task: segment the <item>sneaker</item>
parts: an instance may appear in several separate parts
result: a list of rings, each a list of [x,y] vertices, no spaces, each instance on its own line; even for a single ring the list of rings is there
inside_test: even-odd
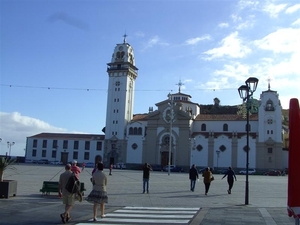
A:
[[[100,218],[105,218],[107,216],[104,214],[100,216],[102,217]]]

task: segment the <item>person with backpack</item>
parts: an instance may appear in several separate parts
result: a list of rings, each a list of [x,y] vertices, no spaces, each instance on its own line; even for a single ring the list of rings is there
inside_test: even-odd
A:
[[[106,190],[107,180],[107,176],[103,173],[104,166],[102,162],[97,163],[97,170],[93,173],[92,177],[93,189],[86,199],[89,202],[94,204],[93,209],[94,216],[93,220],[97,222],[97,216],[98,206],[100,203],[101,218],[107,217],[104,213],[105,209],[105,203],[108,203],[108,198]]]
[[[65,212],[61,214],[60,215],[61,219],[64,224],[69,221],[71,220],[71,218],[70,213],[75,203],[75,196],[74,194],[69,192],[66,188],[66,186],[71,176],[72,178],[73,174],[71,170],[71,165],[69,164],[68,163],[65,167],[65,172],[60,175],[59,182],[59,196],[61,196],[63,201],[63,204],[65,204]]]

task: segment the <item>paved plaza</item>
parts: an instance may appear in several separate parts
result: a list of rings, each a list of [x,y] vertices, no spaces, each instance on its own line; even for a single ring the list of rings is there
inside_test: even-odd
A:
[[[227,192],[227,184],[226,179],[221,180],[222,175],[216,175],[207,196],[204,195],[204,186],[201,179],[197,184],[194,193],[190,191],[188,173],[171,173],[170,177],[166,172],[150,172],[150,194],[142,194],[142,171],[126,170],[120,170],[114,169],[112,175],[108,177],[108,184],[107,189],[109,198],[106,207],[106,212],[107,217],[96,222],[91,222],[93,215],[92,204],[85,201],[76,203],[71,213],[72,220],[68,224],[80,225],[95,224],[178,224],[205,225],[283,225],[294,224],[294,219],[288,217],[286,208],[287,202],[287,176],[274,177],[264,176],[249,176],[250,190],[249,205],[245,206],[245,175],[237,175],[237,181],[234,185],[231,196]],[[58,198],[57,193],[53,193],[49,196],[42,196],[40,191],[43,181],[58,181],[60,173],[64,171],[64,166],[36,165],[15,165],[17,170],[5,170],[4,180],[18,180],[18,187],[17,196],[6,199],[0,199],[0,225],[23,224],[41,225],[48,224],[62,224],[59,215],[65,210],[62,201]],[[91,191],[92,187],[90,180],[92,168],[86,168],[80,176],[80,180],[85,183],[85,196]],[[108,176],[108,168],[104,171]]]

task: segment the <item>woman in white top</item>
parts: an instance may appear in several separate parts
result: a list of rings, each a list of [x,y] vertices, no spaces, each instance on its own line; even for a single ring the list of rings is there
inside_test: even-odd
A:
[[[107,178],[103,171],[104,166],[101,162],[97,164],[97,170],[93,175],[92,177],[93,189],[86,199],[89,202],[94,204],[93,210],[94,214],[94,221],[97,221],[97,216],[98,204],[100,204],[101,218],[102,218],[106,217],[104,213],[105,207],[104,203],[108,203],[108,199],[106,189],[107,182]]]

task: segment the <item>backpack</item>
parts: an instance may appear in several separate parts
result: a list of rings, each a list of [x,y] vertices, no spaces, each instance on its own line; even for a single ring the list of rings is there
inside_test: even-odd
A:
[[[72,174],[69,178],[67,183],[65,187],[65,189],[69,192],[73,194],[75,193],[80,192],[80,186],[81,186],[80,182],[77,177],[76,177],[74,173],[72,173]]]

